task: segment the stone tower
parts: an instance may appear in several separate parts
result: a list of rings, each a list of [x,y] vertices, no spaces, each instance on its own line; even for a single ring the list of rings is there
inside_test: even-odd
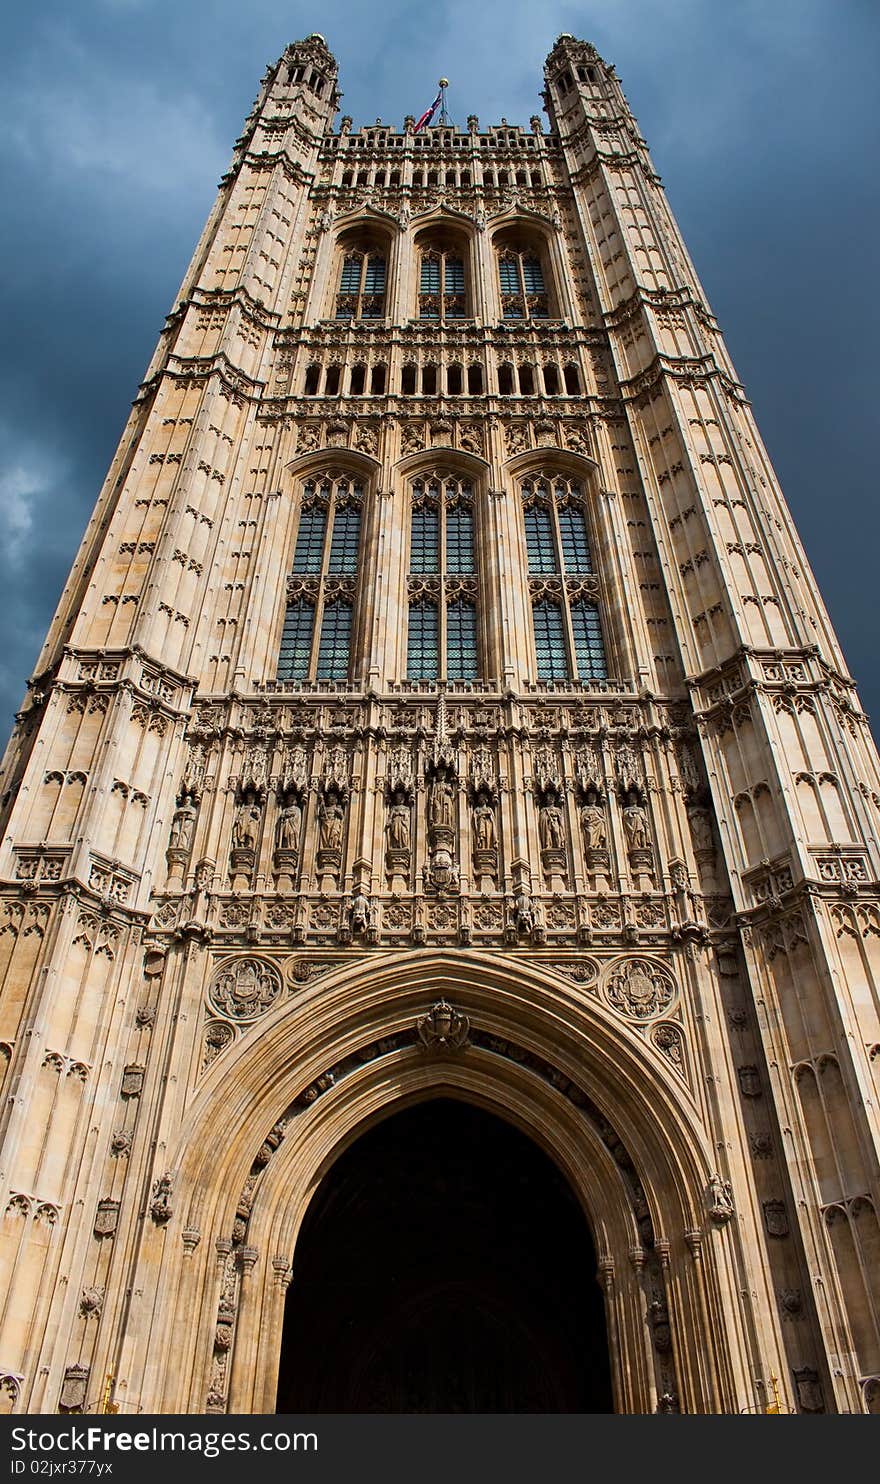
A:
[[[616,1411],[720,1412],[783,1409],[856,1412],[880,1409],[877,1057],[880,944],[880,775],[867,725],[746,401],[615,73],[588,44],[561,35],[545,64],[547,123],[389,128],[335,126],[338,69],[321,36],[291,46],[266,75],[134,407],[61,601],[4,762],[0,859],[3,1222],[0,1387],[5,1407],[21,1411],[272,1412],[284,1344],[295,1347],[301,1226],[337,1164],[385,1122],[455,1100],[522,1130],[562,1174],[582,1219],[599,1306],[590,1345],[603,1353]]]

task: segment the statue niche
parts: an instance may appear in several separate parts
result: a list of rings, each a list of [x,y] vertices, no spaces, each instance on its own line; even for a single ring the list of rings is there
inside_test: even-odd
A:
[[[231,830],[230,873],[233,879],[233,890],[248,889],[256,864],[256,858],[262,827],[264,808],[264,799],[258,791],[249,788],[236,798]]]
[[[608,825],[606,800],[596,785],[590,784],[582,791],[582,799],[579,809],[579,820],[583,839],[585,867],[588,872],[598,878],[600,888],[604,886],[610,872],[610,856],[608,846]]]
[[[551,892],[560,892],[565,889],[568,873],[565,823],[562,795],[555,785],[549,784],[539,791],[537,796],[538,808],[538,826],[542,869]]]
[[[438,892],[454,889],[458,883],[458,871],[455,861],[455,812],[457,785],[453,766],[441,761],[432,770],[428,787],[427,812],[427,835],[429,855],[426,886]]]
[[[296,790],[288,789],[278,794],[279,807],[275,825],[273,864],[276,875],[276,885],[279,890],[292,890],[299,864],[299,855],[303,813],[302,799]]]
[[[473,866],[476,889],[482,893],[487,893],[493,890],[497,883],[498,873],[498,856],[495,800],[489,787],[483,785],[477,789],[472,802],[472,826]]]
[[[653,882],[654,858],[651,836],[651,828],[644,795],[635,787],[629,787],[622,796],[622,818],[630,867],[640,889],[648,889]]]
[[[393,788],[390,795],[385,829],[386,843],[385,863],[392,893],[401,895],[407,888],[410,880],[412,849],[411,845],[412,823],[412,795],[403,785]]]
[[[195,833],[200,799],[198,792],[183,785],[177,796],[176,807],[172,820],[166,856],[168,868],[168,886],[182,884],[185,870],[190,858]]]
[[[321,891],[338,885],[342,862],[342,851],[347,795],[346,787],[332,780],[323,786],[317,813],[318,829],[318,845],[316,863]]]

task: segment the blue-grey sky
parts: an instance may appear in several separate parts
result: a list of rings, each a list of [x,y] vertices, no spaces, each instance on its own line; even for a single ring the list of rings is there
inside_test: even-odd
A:
[[[524,125],[539,108],[543,60],[560,30],[591,40],[619,72],[747,391],[868,712],[880,720],[876,608],[880,538],[874,434],[880,314],[876,289],[880,211],[876,182],[880,135],[880,7],[875,0],[601,0],[578,4],[516,0],[381,0],[369,6],[354,0],[75,0],[39,0],[9,8],[4,21],[5,81],[0,93],[0,194],[5,210],[0,287],[5,348],[0,364],[0,736],[5,738],[125,419],[265,67],[290,41],[320,29],[339,61],[343,106],[358,125],[379,117],[397,126],[429,105],[441,73],[450,77],[449,111],[460,126],[473,111],[485,126],[504,117]]]

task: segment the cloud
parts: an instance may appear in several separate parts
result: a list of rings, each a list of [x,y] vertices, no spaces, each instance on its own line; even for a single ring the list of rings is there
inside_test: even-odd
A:
[[[36,471],[18,465],[0,471],[0,541],[7,561],[18,559],[33,528],[33,504],[45,491],[45,478]]]

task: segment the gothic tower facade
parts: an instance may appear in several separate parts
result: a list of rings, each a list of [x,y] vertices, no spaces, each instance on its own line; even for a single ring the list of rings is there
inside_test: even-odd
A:
[[[866,721],[745,398],[614,70],[587,44],[563,35],[545,64],[546,122],[480,128],[335,125],[338,68],[319,35],[291,46],[266,76],[138,396],[54,620],[4,762],[0,859],[3,1048],[0,1393],[18,1411],[273,1412],[283,1347],[302,1348],[292,1297],[310,1284],[301,1233],[335,1168],[394,1115],[467,1104],[525,1133],[561,1173],[580,1213],[599,1305],[584,1347],[602,1351],[617,1412],[765,1410],[860,1412],[880,1409],[877,1050],[880,952],[880,772]]]

